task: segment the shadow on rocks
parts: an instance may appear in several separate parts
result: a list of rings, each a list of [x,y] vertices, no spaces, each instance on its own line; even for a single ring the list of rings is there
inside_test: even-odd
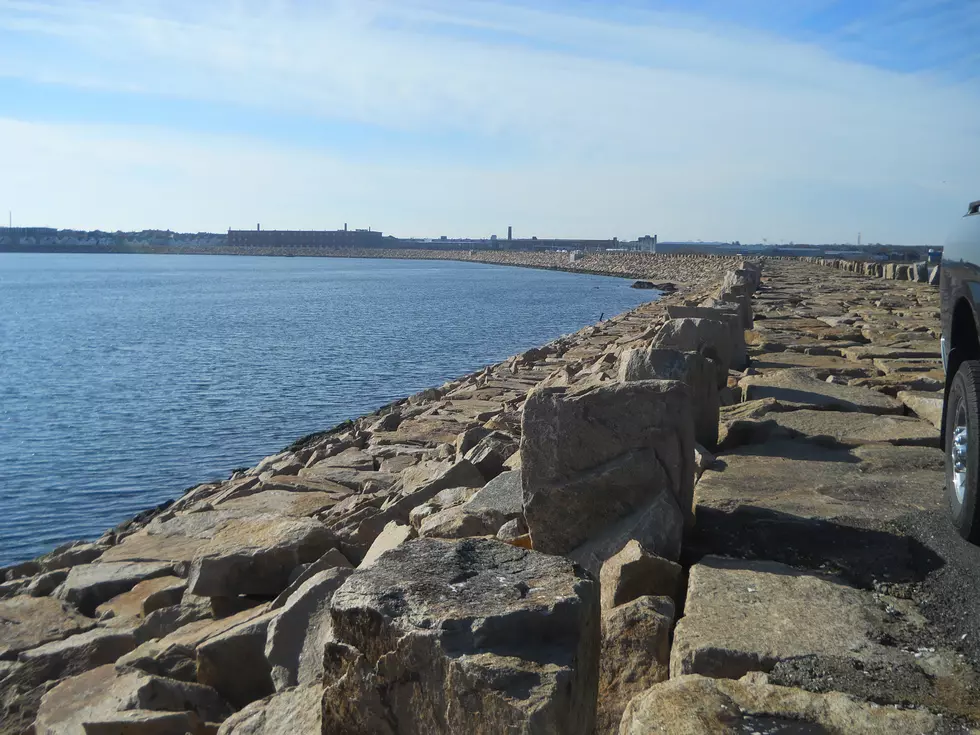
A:
[[[684,566],[696,563],[703,555],[710,554],[738,558],[771,560],[792,566],[836,575],[857,587],[871,589],[884,583],[895,585],[919,582],[931,572],[943,566],[943,559],[929,548],[910,536],[863,528],[825,520],[804,518],[776,511],[748,506],[741,506],[731,511],[702,507],[697,508],[697,524],[684,544]]]

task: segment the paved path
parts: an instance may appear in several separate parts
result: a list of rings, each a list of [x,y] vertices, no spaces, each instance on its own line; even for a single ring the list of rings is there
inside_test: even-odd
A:
[[[769,671],[769,682],[818,691],[842,691],[882,704],[928,708],[944,715],[950,732],[960,732],[980,714],[976,673],[980,664],[980,550],[957,537],[946,516],[943,464],[935,413],[942,395],[938,291],[927,285],[854,276],[813,264],[777,261],[767,264],[763,285],[755,297],[755,327],[750,340],[751,367],[738,382],[748,401],[722,409],[722,450],[696,486],[697,526],[684,551],[692,568],[684,618],[677,624],[670,675],[693,673],[736,678],[749,671]]]

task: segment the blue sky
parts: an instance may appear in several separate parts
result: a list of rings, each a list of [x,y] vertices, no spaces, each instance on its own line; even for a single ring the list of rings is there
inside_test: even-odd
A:
[[[652,232],[664,239],[823,242],[869,241],[940,244],[951,223],[980,192],[980,6],[976,0],[793,0],[618,0],[611,2],[424,0],[49,0],[0,0],[0,210],[13,209],[15,223],[102,229],[224,230],[229,227],[332,228],[348,223],[403,235],[503,235],[509,223],[519,235],[634,238]]]

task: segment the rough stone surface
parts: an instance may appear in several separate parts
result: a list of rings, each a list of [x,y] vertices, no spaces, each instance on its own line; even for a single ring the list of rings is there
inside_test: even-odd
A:
[[[391,551],[367,570],[359,570],[334,594],[331,604],[335,643],[330,649],[324,701],[327,730],[354,733],[478,733],[518,732],[591,733],[595,722],[599,639],[598,596],[595,583],[564,559],[532,552],[490,539],[472,539],[455,542],[419,538]]]
[[[899,517],[913,510],[940,509],[941,497],[922,495],[922,487],[943,487],[944,456],[941,450],[927,447],[869,444],[856,447],[829,446],[809,441],[772,439],[764,444],[746,446],[718,457],[715,465],[704,473],[696,488],[698,508],[710,508],[728,512],[747,507],[769,510],[802,518],[837,518],[844,514],[852,518],[885,520]]]
[[[295,575],[288,586],[273,602],[271,607],[275,609],[283,606],[292,594],[309,579],[321,572],[336,568],[352,569],[353,565],[338,549],[330,549],[316,561],[307,565],[303,565],[301,572]]]
[[[95,621],[82,616],[61,601],[51,598],[37,598],[21,595],[8,600],[0,600],[0,660],[15,658],[20,651],[30,649],[48,642],[62,639],[70,635],[83,632],[95,626]]]
[[[68,569],[61,569],[40,574],[33,578],[26,589],[27,594],[36,597],[40,597],[47,596],[54,592],[57,588],[67,577],[68,573]]]
[[[678,380],[689,386],[694,415],[695,440],[703,446],[713,448],[717,444],[719,417],[719,395],[718,388],[720,365],[713,360],[695,352],[681,352],[671,349],[648,348],[628,350],[619,357],[619,380],[625,382],[639,380]]]
[[[882,442],[902,446],[939,446],[939,433],[930,423],[914,417],[902,416],[883,416],[859,413],[834,411],[799,410],[769,414],[765,419],[788,431],[791,435],[798,434],[807,437],[827,437],[838,443],[852,445]]]
[[[187,587],[186,580],[169,575],[139,582],[130,590],[114,597],[96,608],[96,617],[128,617],[137,618],[144,617],[158,609],[179,604]]]
[[[518,448],[520,442],[508,434],[498,431],[493,431],[484,437],[471,449],[465,454],[464,458],[476,467],[484,477],[489,480],[497,476],[503,471],[505,462]]]
[[[669,511],[675,502],[682,520],[692,514],[694,435],[688,386],[676,381],[639,381],[571,393],[554,390],[532,391],[524,407],[521,453],[525,517],[536,550],[556,554],[569,553],[628,518],[655,508],[656,513],[646,513],[646,523],[634,525],[647,533],[638,539],[644,546],[665,555],[676,554],[676,516]],[[609,553],[620,550],[622,543]]]
[[[221,721],[232,711],[211,688],[150,675],[139,671],[117,672],[112,665],[106,665],[64,681],[47,693],[43,698],[36,721],[36,735],[69,735],[123,733],[162,735],[203,735],[207,730],[205,723]]]
[[[196,682],[198,673],[197,649],[206,643],[266,615],[269,606],[262,605],[248,609],[218,620],[204,619],[188,622],[159,640],[146,641],[131,652],[123,656],[117,661],[117,665],[135,668],[153,674]]]
[[[190,513],[184,513],[164,519],[155,519],[142,529],[130,535],[104,553],[99,562],[148,561],[190,562],[225,523],[232,522],[241,517],[241,512],[225,510],[221,511],[210,510]]]
[[[366,553],[358,568],[366,568],[374,564],[381,555],[388,551],[397,547],[412,537],[414,533],[412,527],[392,521],[386,525],[383,531],[379,534]]]
[[[271,677],[277,692],[289,687],[314,684],[323,674],[323,652],[332,630],[328,607],[334,593],[353,572],[350,568],[334,567],[317,573],[303,583],[289,598],[278,617],[270,623],[265,646],[265,656],[271,666]]]
[[[652,341],[652,347],[678,350],[682,352],[696,352],[714,360],[726,371],[734,366],[736,349],[728,325],[715,319],[682,318],[669,320],[663,325]],[[724,386],[722,381],[718,387]]]
[[[882,647],[875,643],[873,632],[882,626],[886,613],[876,610],[864,593],[845,585],[774,562],[734,560],[707,556],[691,569],[684,615],[676,627],[670,665],[671,677],[693,674],[735,679],[751,671],[769,672],[779,661],[801,656],[845,657],[877,655]]]
[[[773,398],[783,405],[824,410],[857,411],[875,414],[903,414],[903,404],[898,400],[882,394],[862,388],[832,384],[815,377],[806,370],[786,369],[771,374],[747,376],[739,381],[746,401],[769,398]]]
[[[212,602],[211,598],[197,596],[186,592],[179,604],[154,610],[141,620],[135,632],[138,639],[142,642],[152,639],[162,638],[186,624],[207,618],[212,618]]]
[[[312,519],[284,518],[273,516],[259,516],[254,518],[237,520],[222,525],[191,563],[187,588],[194,594],[209,596],[231,596],[245,594],[276,595],[288,585],[291,573],[299,565],[317,560],[335,543],[332,534],[319,522]]]
[[[139,582],[157,577],[172,575],[173,569],[171,564],[156,562],[97,562],[73,567],[56,593],[57,597],[74,605],[84,614],[91,616],[99,605],[124,592],[131,590]]]
[[[667,680],[669,675],[670,637],[675,612],[673,600],[666,597],[644,596],[605,612],[602,619],[602,647],[600,657],[599,692],[596,734],[617,733],[623,712],[632,697],[657,683]]]
[[[43,556],[39,561],[42,569],[48,572],[65,569],[78,565],[92,563],[103,554],[106,548],[100,544],[81,542],[70,542]]]
[[[675,600],[679,591],[683,569],[679,564],[647,552],[635,539],[626,544],[622,550],[607,560],[602,566],[600,575],[601,597],[601,607],[604,612],[642,596],[665,596]]]
[[[322,687],[309,686],[285,690],[265,699],[252,703],[223,722],[218,731],[218,735],[302,735],[320,733],[322,729],[321,707]]]
[[[726,307],[698,307],[668,306],[666,310],[669,319],[690,318],[704,318],[723,322],[728,326],[733,346],[733,355],[731,369],[742,370],[747,362],[746,346],[742,318],[738,304],[732,304]]]
[[[197,682],[211,687],[233,706],[239,708],[273,693],[274,689],[270,666],[265,656],[265,646],[270,622],[278,615],[279,611],[271,611],[256,616],[204,641],[196,648],[197,672]]]
[[[878,733],[892,735],[922,735],[941,732],[942,720],[929,712],[911,709],[900,710],[866,703],[840,693],[816,694],[798,689],[771,685],[758,675],[750,675],[736,681],[692,675],[672,679],[654,686],[632,699],[622,717],[619,735],[649,735],[653,733],[669,733],[673,735],[726,735],[730,733],[794,733],[820,735],[824,733]]]
[[[453,538],[462,538],[476,536],[495,535],[508,518],[501,513],[493,509],[471,509],[465,505],[449,507],[423,519],[418,532],[420,537]]]
[[[430,500],[412,509],[409,514],[409,525],[418,530],[424,520],[444,509],[460,505],[470,499],[476,493],[477,488],[460,487],[443,490],[438,493]]]
[[[915,391],[903,391],[898,393],[898,399],[919,417],[931,423],[937,430],[941,430],[942,424],[943,398],[942,393]]]
[[[491,510],[496,511],[505,516],[506,520],[510,520],[523,513],[523,495],[520,470],[502,472],[465,502],[465,506],[472,511]]]
[[[131,632],[108,629],[96,629],[80,633],[22,652],[18,659],[32,669],[32,674],[38,682],[47,681],[77,674],[96,667],[115,662],[121,656],[133,650],[136,646],[136,638]]]

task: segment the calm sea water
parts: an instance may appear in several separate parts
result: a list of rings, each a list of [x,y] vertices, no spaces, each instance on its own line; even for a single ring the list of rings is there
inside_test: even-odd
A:
[[[103,530],[202,481],[226,477],[232,468],[250,465],[308,433],[328,428],[394,400],[495,362],[648,300],[652,293],[634,290],[622,279],[452,262],[193,256],[0,254],[0,564],[30,558],[66,540],[98,536]]]

